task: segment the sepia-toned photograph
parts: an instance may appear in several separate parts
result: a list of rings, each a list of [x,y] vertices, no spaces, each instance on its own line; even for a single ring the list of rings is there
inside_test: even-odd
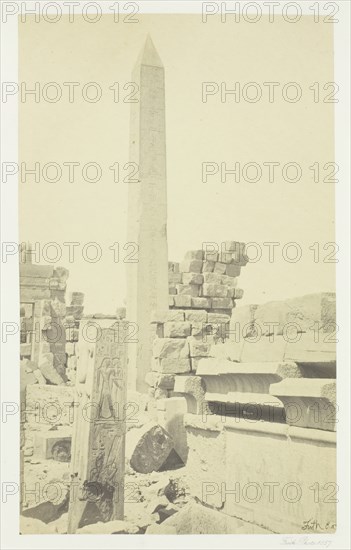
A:
[[[340,455],[339,421],[348,423],[344,400],[350,366],[338,343],[345,345],[345,326],[340,322],[339,299],[346,308],[348,290],[340,284],[340,264],[347,279],[349,254],[338,239],[340,222],[347,240],[349,219],[338,217],[337,189],[348,187],[346,167],[340,164],[337,107],[346,100],[336,56],[339,20],[348,16],[338,2],[195,2],[193,9],[177,1],[167,10],[151,2],[46,2],[4,2],[2,26],[16,18],[18,82],[2,81],[2,102],[17,108],[18,156],[3,158],[2,185],[17,190],[17,238],[2,238],[2,261],[16,270],[10,280],[18,318],[4,317],[2,342],[18,343],[10,370],[19,372],[18,407],[8,397],[3,411],[17,431],[19,482],[3,484],[3,508],[16,497],[19,514],[16,531],[25,548],[37,548],[31,535],[76,535],[59,543],[71,548],[98,548],[97,538],[78,535],[128,535],[105,548],[147,548],[148,535],[168,535],[151,539],[157,547],[184,548],[181,535],[252,535],[250,545],[230,539],[212,538],[212,548],[260,548],[276,535],[277,546],[347,548],[345,517],[338,504],[345,495],[348,472],[338,470],[341,458],[348,470],[349,437]],[[339,401],[339,374],[345,391]]]

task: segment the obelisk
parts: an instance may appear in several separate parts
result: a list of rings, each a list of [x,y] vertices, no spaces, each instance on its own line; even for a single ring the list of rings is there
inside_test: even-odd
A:
[[[138,261],[134,263],[127,263],[127,321],[136,323],[138,331],[135,338],[138,342],[129,342],[128,387],[133,390],[145,393],[148,387],[145,381],[146,374],[151,370],[152,348],[152,336],[150,324],[151,312],[163,312],[168,309],[168,268],[167,223],[166,156],[165,129],[165,78],[163,65],[149,35],[132,73],[132,80],[139,86],[139,100],[131,104],[130,139],[130,160],[139,166],[139,182],[129,183],[128,204],[128,242],[138,244]]]

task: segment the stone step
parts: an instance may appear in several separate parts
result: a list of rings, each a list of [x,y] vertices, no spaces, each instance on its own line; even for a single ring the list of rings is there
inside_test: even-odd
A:
[[[206,401],[211,402],[216,402],[229,404],[233,404],[237,403],[245,405],[272,406],[282,409],[283,405],[281,401],[277,398],[269,394],[263,393],[237,392],[228,392],[227,394],[212,392],[206,392],[205,397]]]
[[[285,378],[295,378],[302,377],[302,370],[296,363],[280,361],[276,362],[258,362],[238,363],[226,359],[204,358],[199,361],[197,369],[197,376],[215,376],[227,374],[228,375],[249,375],[253,374],[264,375],[275,375],[282,379]]]
[[[271,385],[269,392],[272,395],[279,398],[284,405],[286,416],[286,422],[290,425],[300,427],[311,428],[331,431],[335,431],[337,422],[336,415],[336,381],[332,379],[305,379],[287,379]]]
[[[243,362],[241,363],[256,362],[293,361],[297,363],[306,364],[335,365],[336,361],[336,345],[333,339],[333,335],[327,334],[315,334],[311,332],[297,335],[298,341],[294,342],[289,342],[282,336],[275,335],[271,337],[262,336],[256,341],[241,338],[238,342],[229,340],[224,343],[218,343],[211,347],[210,355],[214,357],[227,359],[234,362]],[[234,330],[232,325],[228,336],[234,338]]]

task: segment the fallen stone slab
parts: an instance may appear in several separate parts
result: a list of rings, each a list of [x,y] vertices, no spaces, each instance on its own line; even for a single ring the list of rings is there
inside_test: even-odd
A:
[[[295,325],[298,332],[311,332],[320,331],[324,333],[334,332],[336,324],[336,300],[335,293],[315,293],[294,298],[283,301],[274,301],[259,305],[250,305],[237,308],[232,317],[232,324],[239,322],[242,327],[253,320],[262,334],[283,334],[285,330],[289,330],[289,324]]]
[[[126,441],[126,457],[134,471],[141,473],[150,473],[154,471],[159,471],[165,464],[174,447],[173,439],[167,431],[161,426],[154,422],[149,422],[141,428],[136,428],[127,432]]]
[[[319,334],[314,334],[313,332],[301,334],[301,336],[296,342],[288,342],[285,351],[284,359],[291,360],[301,363],[327,363],[336,362],[336,342],[334,337],[323,333]]]

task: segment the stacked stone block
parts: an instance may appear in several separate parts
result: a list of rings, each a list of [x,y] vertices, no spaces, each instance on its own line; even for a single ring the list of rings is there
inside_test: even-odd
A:
[[[242,267],[246,265],[248,259],[245,254],[245,243],[231,242],[223,243],[225,252],[207,252],[203,250],[193,250],[187,252],[182,263],[169,262],[169,308],[174,309],[201,309],[209,312],[222,313],[230,315],[237,299],[241,299],[243,295],[243,290],[236,287]]]
[[[48,299],[57,300],[63,303],[65,302],[65,293],[69,271],[62,267],[55,267],[48,265],[41,265],[28,263],[24,263],[19,265],[20,279],[20,296],[21,302],[34,302],[37,300]]]
[[[330,431],[336,431],[336,350],[335,341],[330,333],[308,331],[297,333],[295,337],[283,333],[252,338],[245,337],[224,341],[218,340],[211,346],[207,355],[198,362],[196,373],[203,381],[206,389],[205,400],[214,414],[234,416],[258,421],[262,420],[285,423],[290,426]],[[329,322],[335,323],[335,318],[330,313]],[[318,299],[308,301],[313,305]],[[312,316],[311,312],[306,311],[306,316]],[[238,336],[239,330],[234,335]]]
[[[66,337],[66,374],[68,379],[71,384],[75,383],[77,365],[78,349],[79,325],[83,316],[84,308],[84,294],[80,292],[72,292],[70,296],[70,305],[66,307],[66,317],[64,322]]]
[[[157,398],[169,397],[174,389],[176,375],[195,376],[199,359],[208,357],[211,345],[219,340],[225,338],[225,333],[229,330],[230,316],[225,314],[217,313],[209,313],[205,310],[195,309],[178,310],[174,309],[154,317],[151,324],[152,334],[156,335],[153,345],[152,371],[146,375],[146,381],[151,389],[150,393]]]
[[[245,244],[233,241],[222,244],[221,252],[208,252],[204,250],[189,250],[181,263],[169,262],[169,311],[152,319],[151,326],[151,336],[153,344],[152,370],[146,375],[146,381],[150,388],[150,394],[157,399],[175,396],[182,392],[175,391],[175,383],[179,389],[184,386],[183,381],[177,383],[176,379],[182,377],[195,377],[198,364],[201,359],[208,357],[211,345],[219,341],[224,341],[228,336],[231,316],[236,300],[242,298],[243,291],[237,288],[238,276],[248,260],[245,254]],[[197,393],[204,394],[203,388]],[[191,385],[195,384],[200,385],[194,380]]]

